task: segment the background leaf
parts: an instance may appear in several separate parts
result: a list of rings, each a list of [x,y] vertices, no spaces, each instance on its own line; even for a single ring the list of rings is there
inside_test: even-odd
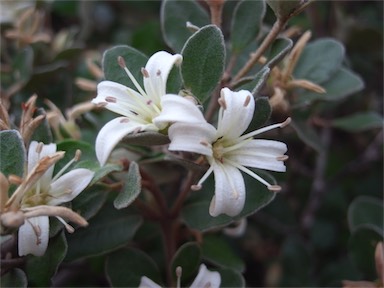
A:
[[[2,275],[1,280],[2,287],[28,287],[28,281],[26,275],[23,270],[19,269],[20,268],[15,268],[10,271],[4,275]]]
[[[383,214],[384,206],[381,200],[377,198],[366,196],[359,196],[351,203],[348,209],[348,221],[349,227],[351,231],[355,231],[360,225],[368,224],[372,224],[378,227],[384,227]]]
[[[198,244],[193,242],[189,242],[182,245],[175,254],[172,260],[171,269],[172,271],[176,271],[176,268],[180,266],[182,269],[182,280],[188,280],[193,274],[197,272],[201,259],[201,250]]]
[[[128,207],[133,201],[137,198],[141,191],[141,177],[138,164],[136,162],[132,161],[129,166],[129,170],[124,177],[124,183],[122,189],[118,195],[115,199],[113,204],[116,209],[120,209]]]
[[[162,0],[161,15],[161,26],[165,42],[176,52],[180,52],[188,38],[191,36],[192,32],[187,28],[186,24],[189,20],[195,26],[200,27],[210,24],[210,19],[208,14],[196,1],[190,0],[179,1],[177,0]]]
[[[225,52],[224,39],[221,30],[214,25],[207,25],[191,36],[185,44],[182,51],[183,59],[181,66],[181,70],[185,88],[191,91],[193,95],[203,102],[208,98],[210,94],[219,83],[224,71],[225,59]]]
[[[359,132],[376,128],[383,128],[384,121],[382,116],[378,113],[371,111],[367,111],[369,112],[364,112],[358,113],[340,118],[332,120],[332,126],[341,129],[345,130],[349,132]]]

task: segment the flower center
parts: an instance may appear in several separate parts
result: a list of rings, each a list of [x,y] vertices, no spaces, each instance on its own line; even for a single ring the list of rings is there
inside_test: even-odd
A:
[[[224,150],[224,146],[221,140],[219,139],[212,145],[213,157],[218,160],[218,161],[223,162],[223,156],[225,152]]]

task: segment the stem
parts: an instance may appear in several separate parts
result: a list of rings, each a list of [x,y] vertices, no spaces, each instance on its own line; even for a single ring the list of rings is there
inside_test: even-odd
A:
[[[157,185],[155,183],[153,178],[149,175],[142,169],[140,167],[140,173],[143,179],[142,178],[142,183],[152,194],[155,200],[158,205],[161,212],[163,213],[167,213],[168,209],[165,200],[161,191]]]
[[[176,217],[179,213],[186,198],[191,190],[191,186],[193,182],[195,173],[191,171],[189,171],[187,178],[185,182],[184,187],[176,200],[171,210],[170,214],[171,216]]]
[[[174,287],[175,285],[172,275],[172,268],[171,266],[173,257],[176,252],[176,240],[175,238],[177,234],[176,232],[178,227],[177,222],[171,221],[174,219],[170,219],[166,217],[164,218],[163,218],[160,224],[162,229],[163,235],[163,241],[165,253],[166,269],[166,276],[168,287]]]
[[[241,78],[247,74],[258,61],[259,59],[270,45],[276,38],[285,25],[286,24],[286,20],[284,21],[280,19],[277,19],[272,28],[268,34],[264,39],[262,43],[258,48],[252,55],[251,57],[245,65],[238,73],[233,79],[232,83],[236,82]]]
[[[224,4],[224,0],[206,0],[207,3],[209,7],[211,15],[211,23],[219,27],[220,28],[221,27],[222,15],[223,8]]]

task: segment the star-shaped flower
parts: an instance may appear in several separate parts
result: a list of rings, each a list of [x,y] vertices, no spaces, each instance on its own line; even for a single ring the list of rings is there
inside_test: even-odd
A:
[[[120,65],[125,71],[130,79],[134,84],[137,91],[118,83],[111,81],[103,81],[97,86],[98,93],[96,98],[91,101],[94,103],[103,106],[109,110],[122,115],[108,122],[100,131],[97,137],[95,146],[97,157],[101,165],[104,165],[113,149],[122,138],[131,133],[146,131],[162,132],[168,127],[169,123],[179,121],[193,123],[201,122],[205,120],[194,102],[185,97],[171,94],[166,94],[166,85],[168,76],[173,66],[182,62],[182,55],[178,54],[173,55],[164,51],[159,51],[150,57],[146,65],[142,70],[144,89],[143,89],[126,66],[124,59],[120,56],[118,59]]]
[[[247,168],[248,167],[284,172],[286,168],[283,162],[289,157],[283,154],[287,151],[287,145],[279,141],[269,140],[253,139],[253,137],[263,132],[289,124],[290,118],[282,123],[268,126],[243,135],[252,120],[256,103],[250,92],[245,90],[234,92],[227,88],[222,88],[219,101],[220,107],[218,118],[218,125],[217,129],[207,122],[198,125],[186,123],[174,123],[169,130],[169,136],[171,140],[169,150],[194,152],[205,155],[210,167],[198,183],[191,188],[200,189],[202,184],[213,171],[215,180],[215,194],[211,202],[209,213],[213,216],[217,216],[222,213],[232,216],[239,214],[243,209],[245,201],[245,184],[241,172],[245,173],[264,184],[270,191],[278,191],[282,188],[276,185],[272,185],[254,172]]]
[[[33,140],[30,144],[28,154],[28,164],[26,176],[15,191],[2,209],[4,213],[1,217],[7,216],[7,211],[9,211],[9,218],[13,217],[12,211],[21,211],[24,222],[19,228],[18,235],[18,247],[20,256],[31,254],[38,256],[42,256],[45,252],[47,248],[49,237],[49,220],[48,216],[54,216],[61,221],[69,232],[75,230],[62,218],[66,218],[83,226],[87,225],[87,221],[79,215],[68,208],[57,206],[73,199],[88,186],[93,177],[94,172],[90,170],[82,168],[74,169],[64,174],[65,170],[75,161],[78,159],[79,155],[69,162],[53,177],[54,166],[64,155],[63,151],[56,152],[56,144],[52,144],[44,145]]]

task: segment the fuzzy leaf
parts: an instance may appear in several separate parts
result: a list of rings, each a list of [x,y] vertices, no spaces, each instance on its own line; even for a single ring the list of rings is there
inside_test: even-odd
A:
[[[268,4],[275,14],[278,19],[288,19],[293,12],[301,6],[301,0],[266,0]]]
[[[101,186],[93,186],[95,187],[90,187],[86,189],[82,192],[71,202],[72,206],[72,210],[78,213],[87,220],[95,216],[97,212],[101,209],[105,202],[107,198],[108,194],[105,190],[105,188]]]
[[[16,56],[12,66],[13,75],[16,75],[14,81],[19,83],[26,84],[29,80],[32,75],[33,71],[34,52],[31,46],[26,46],[24,49],[20,50],[20,51]]]
[[[309,146],[316,150],[319,153],[323,151],[324,149],[319,136],[315,130],[301,119],[292,118],[292,121],[290,125],[293,127],[297,134],[300,139]]]
[[[365,131],[370,129],[379,128],[383,128],[384,121],[382,116],[378,113],[371,111],[367,111],[369,112],[364,112],[358,113],[341,118],[333,120],[332,122],[332,126],[350,132],[358,132]]]
[[[245,266],[243,261],[232,249],[224,237],[216,235],[206,235],[203,240],[202,247],[203,259],[208,261],[222,268],[226,268],[235,270],[239,272],[244,272]]]
[[[274,199],[276,193],[270,191],[262,184],[248,175],[243,174],[246,187],[248,188],[246,192],[246,202],[243,210],[237,217],[230,217],[226,215],[221,215],[213,218],[209,213],[209,207],[214,191],[214,182],[212,176],[204,182],[203,188],[199,191],[192,194],[183,208],[182,213],[182,219],[190,228],[202,231],[207,231],[216,228],[225,226],[237,220],[255,213]],[[250,168],[256,173],[271,183],[275,183],[275,181],[269,173],[263,171]]]
[[[56,273],[59,266],[63,260],[66,254],[68,246],[66,239],[63,231],[61,233],[52,238],[49,239],[49,244],[47,249],[45,253],[42,257],[38,257],[30,255],[27,258],[26,265],[26,269],[29,285],[29,286],[40,287],[51,287],[51,279]]]
[[[372,197],[364,196],[360,196],[353,200],[348,209],[348,221],[349,227],[351,231],[355,231],[360,225],[369,224],[373,224],[379,227],[384,227],[383,218],[382,216],[384,208],[383,204],[381,199],[379,199]]]
[[[128,207],[133,201],[137,198],[141,191],[141,177],[138,164],[136,162],[132,161],[130,164],[128,173],[124,176],[124,183],[121,191],[115,199],[114,202],[114,206],[116,209],[120,209]]]
[[[138,215],[130,215],[124,210],[117,210],[108,202],[89,222],[89,226],[77,229],[75,233],[67,235],[69,247],[67,256],[65,260],[70,261],[81,258],[103,254],[123,246],[133,237],[142,222],[142,218]]]
[[[334,73],[341,68],[342,62],[344,58],[345,52],[344,46],[339,42],[333,39],[319,39],[307,45],[300,56],[293,73],[294,78],[299,79],[305,79],[313,82],[319,84],[323,83],[331,78]]]
[[[181,246],[173,257],[171,267],[174,272],[179,265],[182,269],[182,273],[184,280],[190,277],[197,271],[201,261],[201,250],[198,244],[192,242],[188,242]]]
[[[156,132],[142,132],[138,133],[133,133],[128,135],[123,138],[122,142],[125,142],[126,144],[133,145],[146,145],[144,146],[161,145],[167,144],[171,141],[169,139],[166,135]]]
[[[256,130],[257,129],[264,125],[269,119],[271,115],[272,111],[272,109],[269,103],[268,97],[259,97],[255,99],[255,109],[253,118],[246,132],[245,133]]]
[[[276,65],[288,54],[291,49],[293,45],[292,39],[280,37],[282,38],[277,38],[268,49],[265,54],[267,59],[267,62],[265,66],[270,68],[271,69]]]
[[[158,284],[161,278],[157,264],[146,254],[140,250],[131,247],[118,250],[109,255],[106,262],[106,271],[107,277],[112,287],[139,287],[141,276],[146,276]]]
[[[210,19],[208,14],[196,1],[190,0],[179,1],[177,0],[165,0],[162,2],[160,18],[162,31],[164,39],[168,46],[172,48],[176,52],[180,52],[188,38],[192,35],[192,32],[188,29],[186,24],[188,21],[197,27],[201,27],[210,24]]]
[[[107,80],[113,81],[134,89],[134,85],[126,73],[119,65],[117,60],[120,55],[124,58],[126,65],[129,70],[141,86],[143,82],[143,76],[141,72],[141,68],[145,66],[149,58],[139,51],[129,46],[121,45],[109,49],[104,52],[102,62],[102,66],[105,78]]]
[[[254,96],[258,96],[258,95],[263,87],[267,80],[271,70],[269,67],[265,66],[252,77],[247,77],[246,76],[245,81],[249,81],[245,84],[241,85],[239,89],[243,89],[251,91]]]
[[[224,39],[221,31],[216,25],[207,25],[199,30],[189,38],[182,50],[183,60],[181,67],[182,76],[184,81],[185,88],[191,91],[193,95],[197,97],[202,103],[207,99],[218,84],[224,71],[225,59],[225,50]]]
[[[260,31],[262,25],[262,21],[264,17],[266,9],[264,1],[242,0],[236,6],[232,20],[231,30],[230,34],[231,38],[232,49],[234,53],[238,53],[244,49],[251,41],[257,37]]]
[[[364,88],[364,83],[361,77],[349,70],[345,68],[341,68],[332,76],[330,80],[326,82],[321,85],[327,92],[322,94],[313,92],[305,91],[299,95],[298,99],[297,104],[302,105],[308,105],[312,102],[316,100],[333,101],[338,101],[359,91]]]
[[[26,153],[23,140],[20,134],[17,130],[4,130],[0,132],[0,170],[6,177],[12,174],[16,175],[21,177],[23,175],[24,165],[26,158]]]

